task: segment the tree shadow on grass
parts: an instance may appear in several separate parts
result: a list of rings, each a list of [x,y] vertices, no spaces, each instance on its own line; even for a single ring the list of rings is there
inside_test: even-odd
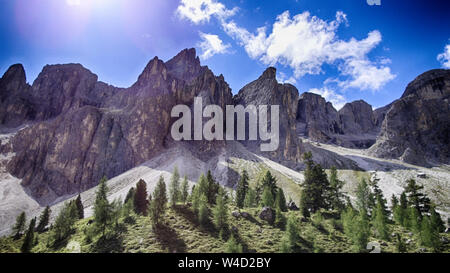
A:
[[[167,248],[170,253],[182,253],[186,252],[186,245],[184,241],[180,238],[174,229],[167,225],[162,223],[153,229],[156,236],[156,238],[161,244],[162,245]]]

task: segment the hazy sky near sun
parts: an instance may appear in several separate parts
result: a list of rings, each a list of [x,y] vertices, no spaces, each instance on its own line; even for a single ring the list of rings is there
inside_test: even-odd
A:
[[[66,63],[80,63],[99,76],[99,80],[121,87],[128,87],[134,82],[149,60],[155,56],[167,61],[182,49],[195,47],[202,63],[209,66],[215,74],[223,74],[235,94],[247,83],[255,79],[269,66],[276,66],[278,81],[294,84],[300,93],[309,91],[321,94],[339,108],[346,102],[363,99],[376,107],[380,107],[400,97],[408,83],[421,73],[434,68],[450,68],[450,2],[446,0],[423,1],[415,0],[381,0],[381,6],[369,6],[365,0],[296,0],[274,1],[252,0],[14,0],[3,0],[0,12],[0,74],[4,73],[11,64],[22,63],[26,70],[28,82],[32,83],[45,64]]]

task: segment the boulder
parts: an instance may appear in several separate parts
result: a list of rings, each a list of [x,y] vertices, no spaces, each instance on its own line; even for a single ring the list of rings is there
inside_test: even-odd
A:
[[[268,222],[271,223],[274,221],[275,216],[275,212],[272,208],[268,207],[264,207],[259,214],[259,218]]]
[[[295,203],[296,202],[290,201],[288,204],[288,209],[294,211],[298,211],[299,209]]]
[[[238,218],[241,216],[240,212],[238,211],[234,211],[231,213],[233,217]]]

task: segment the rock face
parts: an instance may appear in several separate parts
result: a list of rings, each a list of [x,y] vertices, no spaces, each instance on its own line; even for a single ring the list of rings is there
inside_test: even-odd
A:
[[[303,93],[298,101],[297,124],[297,131],[298,135],[307,137],[312,140],[324,143],[333,143],[341,146],[353,148],[369,148],[374,142],[382,124],[377,124],[377,117],[383,114],[381,112],[376,116],[370,105],[361,100],[348,103],[338,111],[333,107],[331,103],[325,101],[325,99],[319,95],[310,93]]]
[[[31,93],[31,87],[26,82],[25,70],[21,64],[15,64],[8,69],[0,80],[0,123],[9,127],[16,127],[28,120],[34,119],[36,115],[35,105]]]
[[[380,135],[377,140],[376,144],[370,149],[370,153],[376,156],[386,158],[399,158],[409,163],[424,165],[430,165],[442,163],[449,164],[450,160],[450,70],[431,70],[421,75],[408,85],[404,93],[400,99],[394,102],[387,113],[383,122]]]
[[[60,196],[77,193],[96,185],[102,176],[113,177],[159,154],[171,140],[170,127],[174,120],[169,116],[173,106],[180,103],[191,105],[195,96],[201,96],[207,98],[204,104],[212,103],[225,106],[232,103],[232,92],[221,75],[217,77],[206,67],[201,67],[194,49],[186,49],[166,63],[155,57],[149,62],[135,84],[126,89],[116,88],[97,81],[97,76],[78,64],[58,65],[46,66],[30,88],[26,83],[23,68],[17,65],[10,68],[0,82],[1,99],[8,109],[0,112],[1,121],[3,126],[16,126],[26,121],[33,121],[32,125],[20,131],[12,140],[13,151],[17,154],[9,163],[7,168],[10,173],[22,180],[22,184],[33,197],[41,204],[48,204]],[[211,143],[204,145],[197,143],[199,151],[207,151],[221,144]]]
[[[300,150],[301,144],[297,136],[296,129],[296,120],[298,104],[298,91],[293,85],[287,84],[281,84],[276,81],[276,72],[275,68],[271,67],[264,71],[262,75],[256,80],[243,87],[233,99],[235,105],[239,104],[244,106],[253,105],[257,106],[264,105],[268,105],[268,113],[267,118],[270,124],[271,116],[270,109],[270,105],[279,105],[279,129],[280,135],[279,142],[279,146],[277,150],[273,152],[269,152],[269,156],[278,160],[295,162],[301,159],[301,155]],[[250,149],[259,150],[261,141],[246,141],[245,143]]]
[[[304,135],[316,141],[323,142],[329,142],[333,137],[333,135],[341,134],[342,132],[339,123],[339,118],[338,113],[330,102],[326,102],[324,98],[319,95],[311,93],[303,93],[300,97],[298,102],[297,121],[297,131],[300,135]]]

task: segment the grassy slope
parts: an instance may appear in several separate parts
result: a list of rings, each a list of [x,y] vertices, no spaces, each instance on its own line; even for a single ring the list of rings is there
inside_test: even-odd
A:
[[[85,232],[89,219],[84,219],[76,222],[75,231],[68,240],[55,249],[47,247],[48,232],[39,235],[37,245],[33,248],[33,252],[71,252],[66,247],[67,242],[76,241],[80,243],[82,252],[142,252],[146,253],[157,252],[226,252],[225,243],[211,225],[204,228],[198,225],[195,216],[186,205],[178,205],[176,209],[169,209],[166,214],[164,227],[155,233],[152,229],[149,217],[137,216],[134,224],[123,224],[122,230],[119,234],[107,240],[99,240],[99,237],[93,238],[90,242],[86,240]],[[324,220],[319,226],[310,221],[306,222],[297,221],[302,240],[300,245],[303,252],[352,252],[351,242],[333,222],[332,215],[324,214]],[[259,219],[257,216],[259,209],[246,209],[252,217],[248,220],[241,217],[237,219],[229,214],[230,224],[238,229],[239,239],[247,252],[279,252],[279,244],[284,232]],[[15,241],[6,237],[0,239],[0,252],[19,252],[22,239]],[[409,232],[398,226],[391,226],[392,232],[399,232],[404,240],[409,239],[414,241],[408,245],[408,252],[416,252],[421,248],[417,243],[416,236],[408,236]],[[379,241],[383,252],[395,252],[395,242],[382,242],[372,237],[370,241]],[[299,212],[290,212],[285,214],[293,214],[299,219]],[[448,243],[443,252],[450,252]],[[449,234],[440,234],[449,238]]]

